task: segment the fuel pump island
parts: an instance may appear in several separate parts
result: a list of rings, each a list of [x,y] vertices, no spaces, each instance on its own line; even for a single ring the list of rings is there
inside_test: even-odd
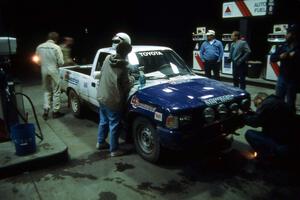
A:
[[[267,55],[266,62],[265,75],[265,79],[268,80],[273,81],[277,81],[278,76],[279,74],[279,70],[280,62],[271,62],[270,58],[273,53],[275,53],[276,49],[282,44],[286,41],[285,37],[288,26],[287,24],[282,24],[278,25],[274,25],[273,29],[273,33],[269,33],[268,36],[267,40],[270,45],[270,49]]]
[[[196,72],[204,71],[204,63],[201,59],[200,54],[200,49],[202,44],[206,39],[206,27],[197,27],[196,29],[196,33],[192,33],[192,39],[194,43],[195,46],[193,52],[193,70]]]
[[[228,74],[231,75],[232,73],[232,62],[230,62],[229,58],[231,43],[232,43],[231,34],[229,33],[225,33],[223,34],[222,35],[222,40],[224,48],[224,51],[222,63],[222,68],[221,72],[224,74]]]
[[[0,179],[12,175],[26,171],[36,167],[48,166],[52,163],[56,163],[67,160],[68,154],[67,147],[55,134],[55,133],[46,128],[45,141],[33,103],[27,94],[22,93],[22,88],[20,82],[15,79],[9,72],[11,67],[18,67],[11,64],[12,55],[16,54],[17,50],[17,42],[16,38],[10,37],[0,37],[0,153]],[[28,115],[24,107],[23,99],[26,99],[29,103],[29,110],[32,115]],[[34,118],[34,123],[29,123],[29,119],[31,122],[31,117]],[[49,149],[42,148],[46,143]],[[45,122],[43,125],[43,130],[45,130]]]

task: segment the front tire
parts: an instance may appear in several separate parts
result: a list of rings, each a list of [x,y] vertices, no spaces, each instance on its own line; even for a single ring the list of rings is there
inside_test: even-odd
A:
[[[83,108],[80,98],[75,91],[71,89],[69,92],[68,97],[69,103],[74,116],[79,118],[82,117],[83,112],[82,111],[82,106]]]
[[[159,160],[161,152],[161,148],[158,135],[155,127],[152,122],[147,119],[142,117],[139,117],[134,120],[133,127],[133,134],[135,146],[138,153],[142,158],[153,163],[157,162]]]

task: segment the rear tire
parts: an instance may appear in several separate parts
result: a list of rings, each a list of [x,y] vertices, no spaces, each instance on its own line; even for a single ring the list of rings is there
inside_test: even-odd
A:
[[[155,127],[152,122],[147,119],[142,117],[139,117],[134,120],[133,127],[133,134],[135,146],[138,153],[142,158],[153,163],[157,163],[159,159],[161,154],[161,148],[158,135]]]
[[[77,94],[72,88],[69,92],[68,96],[69,104],[71,108],[73,115],[78,118],[82,117],[83,113],[82,109],[83,107],[83,105],[80,99],[80,98]]]

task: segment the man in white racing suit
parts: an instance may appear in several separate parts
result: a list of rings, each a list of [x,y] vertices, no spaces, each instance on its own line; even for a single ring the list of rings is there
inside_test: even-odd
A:
[[[41,70],[43,86],[45,90],[44,97],[44,112],[43,116],[44,120],[48,120],[48,114],[53,102],[53,118],[57,118],[63,116],[64,114],[60,112],[61,102],[60,96],[61,94],[60,80],[59,76],[59,72],[58,68],[64,64],[63,55],[60,47],[56,44],[59,39],[59,34],[55,32],[50,32],[48,35],[48,40],[37,47],[36,52],[40,59]]]

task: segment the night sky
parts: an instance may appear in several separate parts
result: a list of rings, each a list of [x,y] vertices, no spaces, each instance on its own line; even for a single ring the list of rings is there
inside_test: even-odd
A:
[[[149,0],[117,1],[75,1],[71,2],[63,1],[31,1],[1,0],[0,5],[0,36],[8,35],[17,37],[18,41],[18,54],[15,59],[15,65],[23,65],[16,68],[20,69],[31,70],[30,56],[33,54],[37,45],[45,40],[46,36],[49,31],[55,31],[59,32],[61,36],[70,36],[75,38],[75,45],[73,49],[73,54],[78,58],[87,57],[92,58],[98,48],[110,46],[112,37],[115,33],[120,31],[128,33],[131,37],[134,44],[140,44],[163,45],[171,47],[176,51],[190,64],[192,57],[193,43],[191,39],[191,33],[196,30],[196,26],[206,26],[210,29],[216,30],[218,39],[223,34],[239,28],[239,19],[222,19],[221,15],[222,11],[222,0],[192,1]],[[266,41],[266,34],[272,31],[272,27],[274,23],[295,23],[299,15],[300,5],[300,0],[275,0],[276,5],[274,16],[253,18],[249,19],[249,32],[251,36],[250,46],[256,53],[252,54],[253,59],[262,59],[268,48]],[[88,33],[84,32],[87,27]]]

